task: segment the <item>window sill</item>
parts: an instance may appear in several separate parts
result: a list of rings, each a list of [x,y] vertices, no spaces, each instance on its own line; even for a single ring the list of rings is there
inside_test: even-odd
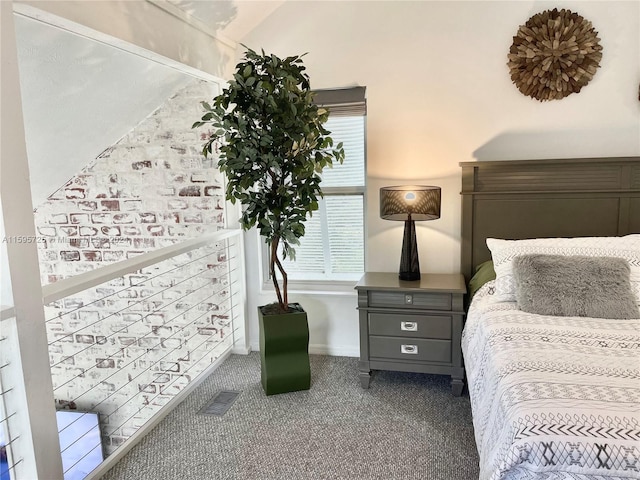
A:
[[[354,296],[357,294],[355,287],[358,280],[351,280],[349,281],[290,281],[288,284],[288,294],[319,295]],[[261,283],[261,293],[276,293],[271,281]]]

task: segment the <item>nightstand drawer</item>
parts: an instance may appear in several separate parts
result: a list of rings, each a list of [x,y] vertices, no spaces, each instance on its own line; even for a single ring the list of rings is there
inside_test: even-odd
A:
[[[402,338],[383,336],[370,336],[369,341],[370,358],[378,358],[397,359],[421,361],[451,363],[451,342],[446,340],[437,340],[414,338]]]
[[[383,313],[369,313],[369,331],[370,335],[390,336],[413,337],[439,339],[452,339],[452,321],[451,316],[441,315],[426,315]]]
[[[452,309],[452,300],[450,293],[421,292],[376,291],[375,291],[369,291],[369,307],[386,307],[403,308],[440,310],[449,311]]]

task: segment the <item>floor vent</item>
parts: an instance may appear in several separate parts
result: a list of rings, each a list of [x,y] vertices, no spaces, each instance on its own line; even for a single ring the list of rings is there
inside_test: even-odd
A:
[[[236,400],[240,393],[237,391],[220,391],[209,404],[200,410],[199,414],[222,416],[226,413]]]

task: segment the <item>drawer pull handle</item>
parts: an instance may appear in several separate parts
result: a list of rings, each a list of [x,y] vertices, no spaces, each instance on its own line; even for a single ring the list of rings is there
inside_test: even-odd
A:
[[[418,330],[418,326],[417,322],[413,322],[403,321],[401,323],[401,330],[404,331],[416,331]]]
[[[406,354],[418,354],[418,349],[417,345],[403,345],[405,344],[401,345],[401,353]]]

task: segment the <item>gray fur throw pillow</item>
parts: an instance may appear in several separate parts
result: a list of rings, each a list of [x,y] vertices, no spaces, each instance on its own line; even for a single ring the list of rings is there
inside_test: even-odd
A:
[[[575,316],[599,318],[626,319],[640,318],[640,312],[630,285],[630,268],[628,262],[622,258],[531,254],[517,257],[513,261],[516,298],[520,310],[531,313],[555,316]]]

